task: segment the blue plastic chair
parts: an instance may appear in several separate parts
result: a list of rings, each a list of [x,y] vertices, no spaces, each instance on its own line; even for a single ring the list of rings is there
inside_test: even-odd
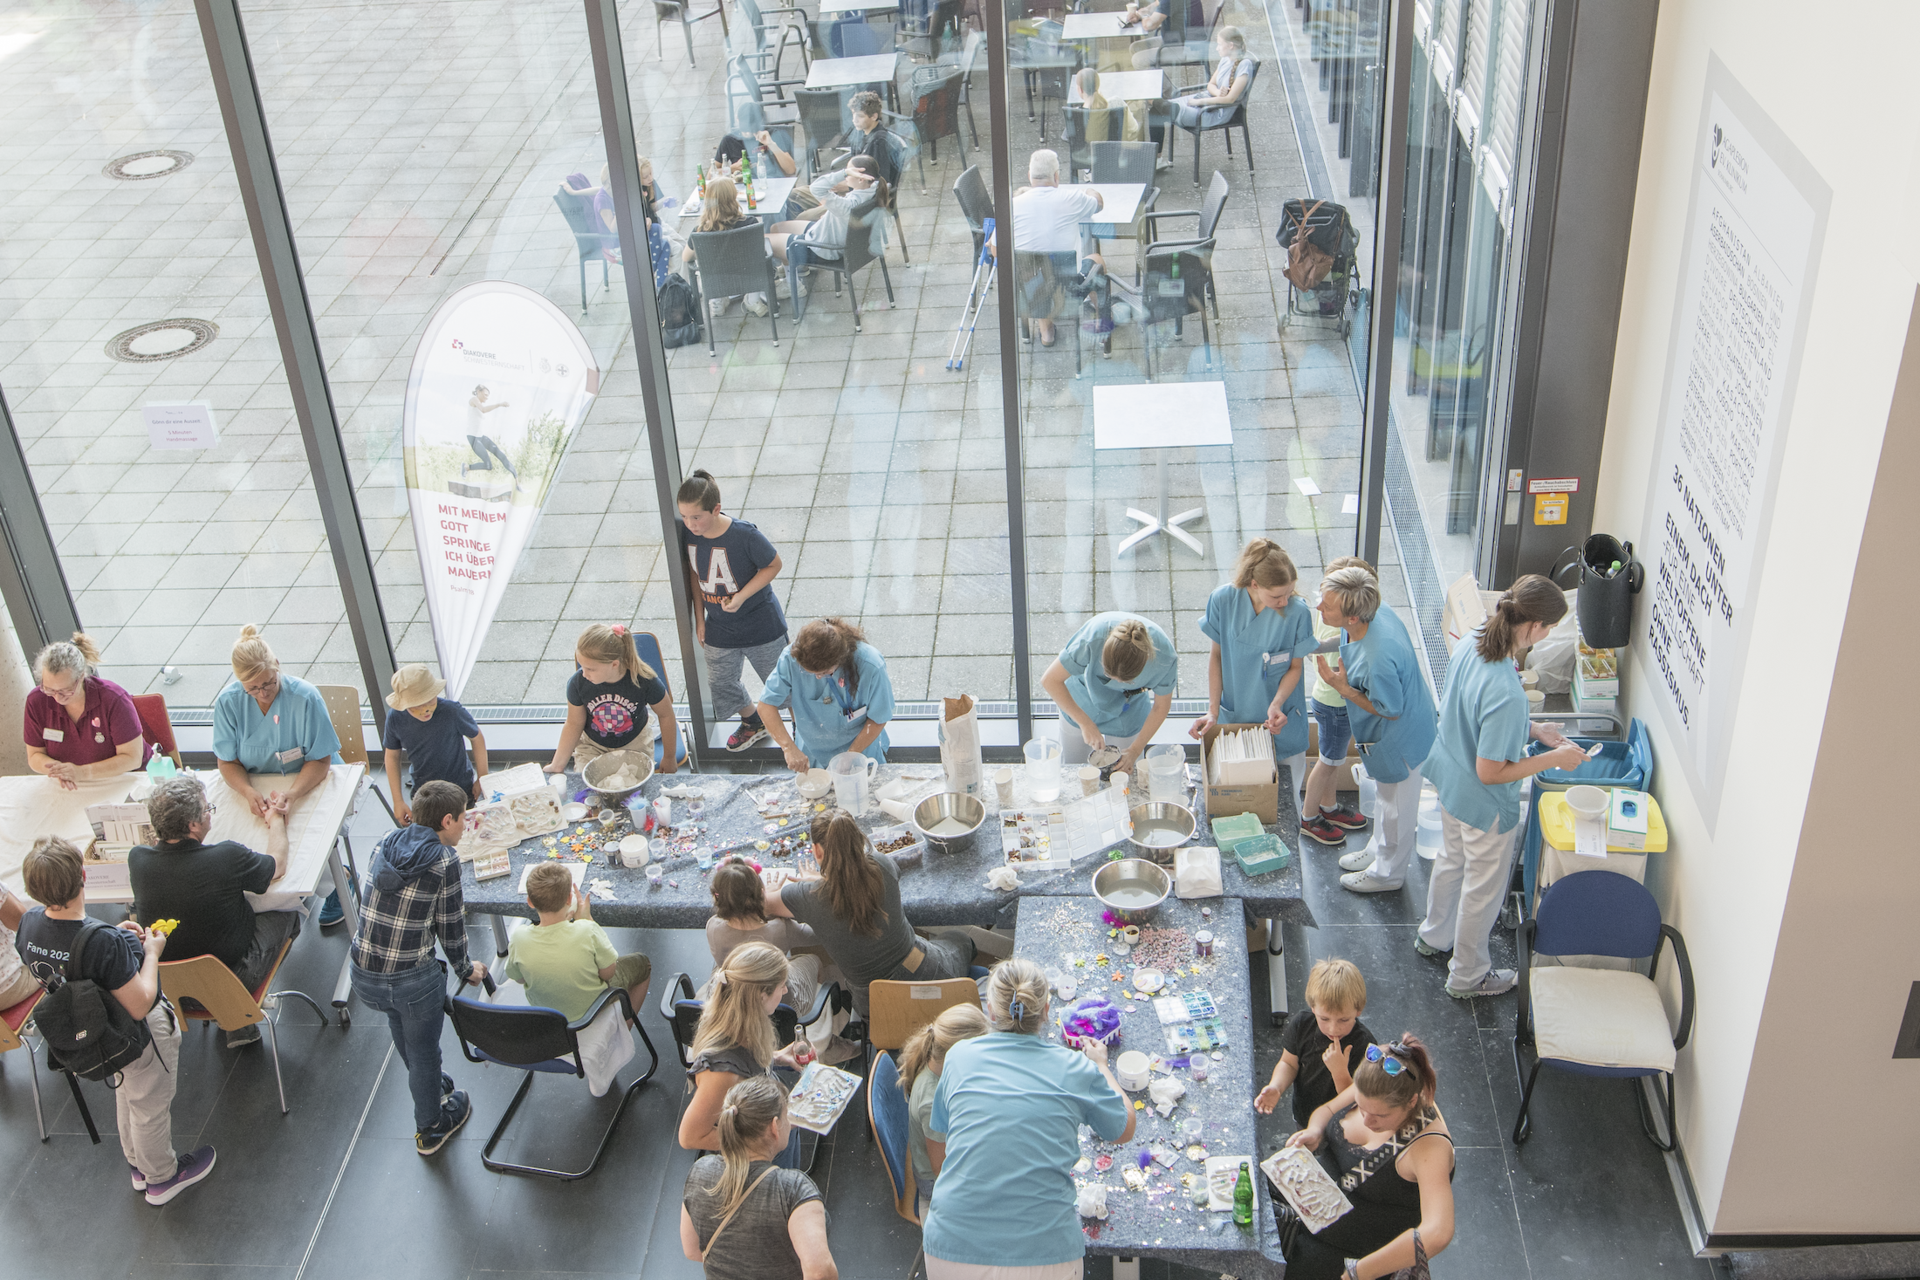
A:
[[[571,1023],[559,1011],[541,1007],[497,1005],[459,996],[445,996],[445,1007],[468,1061],[494,1063],[524,1070],[524,1078],[483,1149],[483,1163],[489,1170],[570,1180],[585,1178],[597,1167],[630,1101],[657,1070],[658,1054],[634,1012],[626,988],[610,986],[581,1018]],[[492,1154],[531,1086],[536,1073],[572,1075],[584,1080],[586,1075],[577,1036],[615,999],[645,1045],[651,1061],[646,1072],[627,1087],[586,1168],[570,1171],[493,1160]]]
[[[909,1155],[909,1106],[907,1097],[901,1086],[897,1067],[891,1055],[881,1051],[874,1056],[868,1079],[868,1115],[871,1131],[894,1195],[896,1212],[903,1218],[919,1227],[921,1220],[916,1210],[917,1186]],[[917,1252],[909,1278],[918,1270],[923,1253]]]
[[[672,687],[663,658],[660,642],[653,633],[636,631],[632,634],[636,648],[642,661],[652,668],[667,690],[668,700],[672,701]],[[691,733],[688,725],[678,722],[676,767],[685,766],[689,758]],[[654,761],[657,768],[661,764],[664,753],[664,739],[655,738]]]
[[[1594,869],[1565,876],[1546,890],[1535,918],[1523,922],[1517,932],[1519,1001],[1512,1055],[1523,1098],[1512,1136],[1517,1147],[1530,1137],[1530,1102],[1541,1065],[1580,1075],[1629,1079],[1664,1076],[1666,1140],[1658,1134],[1642,1088],[1632,1086],[1647,1137],[1662,1151],[1673,1151],[1675,1128],[1673,1075],[1678,1051],[1690,1039],[1695,1003],[1694,979],[1682,935],[1662,921],[1653,896],[1638,881],[1615,872]],[[1681,1005],[1678,1031],[1671,1029],[1655,980],[1662,939],[1670,940],[1679,970]],[[1532,954],[1650,959],[1648,971],[1552,966],[1532,969]],[[1523,1070],[1522,1057],[1527,1048],[1536,1056],[1531,1070]]]

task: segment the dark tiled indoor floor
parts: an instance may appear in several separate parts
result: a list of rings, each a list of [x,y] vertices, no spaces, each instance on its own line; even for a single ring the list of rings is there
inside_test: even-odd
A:
[[[406,1082],[381,1020],[362,1010],[348,1029],[315,1027],[310,1010],[288,1008],[280,1035],[290,1114],[278,1116],[271,1065],[263,1048],[228,1054],[216,1034],[188,1027],[174,1118],[178,1145],[216,1144],[221,1162],[212,1178],[158,1211],[130,1190],[115,1138],[91,1146],[61,1082],[40,1074],[54,1139],[37,1143],[24,1054],[0,1056],[0,1226],[10,1275],[344,1278],[403,1276],[423,1280],[524,1275],[699,1276],[678,1248],[677,1200],[693,1156],[673,1143],[682,1092],[666,1027],[651,1008],[645,1025],[668,1062],[636,1098],[601,1169],[572,1185],[487,1173],[479,1149],[518,1082],[513,1072],[464,1063],[450,1030],[444,1042],[452,1074],[475,1097],[476,1119],[439,1157],[424,1161],[413,1152]],[[1381,1035],[1416,1030],[1436,1051],[1443,1106],[1458,1141],[1458,1238],[1433,1266],[1437,1277],[1637,1278],[1710,1276],[1710,1265],[1691,1256],[1662,1161],[1644,1138],[1626,1085],[1547,1075],[1536,1094],[1534,1139],[1517,1155],[1506,1139],[1518,1101],[1509,1054],[1515,996],[1461,1004],[1441,994],[1441,967],[1414,954],[1411,940],[1426,879],[1422,862],[1402,894],[1359,899],[1334,884],[1333,852],[1308,852],[1307,895],[1321,927],[1305,933],[1311,958],[1340,954],[1357,962],[1370,980],[1369,1024]],[[831,1207],[834,1251],[846,1280],[905,1276],[917,1250],[917,1231],[897,1218],[863,1125],[850,1125],[823,1145],[814,1171]],[[580,1155],[615,1100],[593,1101],[561,1079],[541,1079],[503,1149],[507,1158],[566,1161]],[[308,927],[278,982],[327,1001],[347,939]],[[706,949],[697,931],[641,931],[616,943],[648,952],[658,975],[705,971]],[[356,820],[356,848],[364,854],[387,821],[371,801]],[[110,1130],[113,1102],[103,1086],[86,1085],[93,1114]],[[1253,1018],[1265,1064],[1278,1050],[1263,1007]],[[1146,1278],[1198,1275],[1148,1261]],[[1263,1149],[1285,1134],[1278,1116],[1262,1128]],[[1107,1277],[1108,1263],[1090,1259],[1088,1276]]]

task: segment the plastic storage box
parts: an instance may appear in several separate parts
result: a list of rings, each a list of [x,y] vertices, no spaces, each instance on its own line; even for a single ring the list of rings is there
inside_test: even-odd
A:
[[[1285,868],[1291,861],[1291,851],[1273,834],[1264,832],[1256,836],[1241,840],[1233,847],[1233,855],[1247,875],[1254,876]]]
[[[1213,818],[1210,825],[1220,849],[1232,853],[1240,842],[1254,839],[1266,834],[1265,826],[1257,815],[1252,813],[1243,813],[1227,817]]]

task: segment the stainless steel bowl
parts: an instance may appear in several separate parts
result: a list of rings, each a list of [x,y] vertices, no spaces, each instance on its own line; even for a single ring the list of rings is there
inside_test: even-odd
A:
[[[1175,850],[1194,836],[1197,826],[1195,815],[1189,808],[1170,802],[1151,802],[1131,807],[1130,814],[1132,829],[1128,842],[1139,854],[1165,866],[1173,866],[1175,859]]]
[[[581,773],[584,785],[605,803],[621,801],[639,789],[652,775],[653,763],[650,753],[623,749],[609,752],[588,762]],[[638,764],[640,782],[628,787],[612,788],[603,785],[606,778],[618,772],[627,764]]]
[[[942,851],[951,852],[970,847],[986,815],[986,806],[978,798],[960,793],[942,791],[916,804],[911,816],[912,826],[931,846]],[[966,831],[935,834],[932,829],[949,821],[956,822],[966,827]]]
[[[1145,859],[1131,858],[1104,863],[1092,875],[1091,886],[1094,896],[1117,918],[1132,925],[1150,920],[1173,889],[1173,877],[1161,866]]]

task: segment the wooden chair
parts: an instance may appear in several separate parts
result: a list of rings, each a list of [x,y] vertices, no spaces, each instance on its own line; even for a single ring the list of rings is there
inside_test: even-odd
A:
[[[945,1009],[958,1005],[980,1003],[979,987],[973,977],[963,977],[927,982],[877,980],[869,984],[867,1038],[873,1048],[889,1051],[902,1050],[913,1033],[932,1022]]]
[[[326,1014],[311,997],[297,990],[268,991],[292,944],[291,938],[281,948],[264,980],[250,992],[226,964],[209,954],[159,965],[162,990],[172,999],[181,1016],[194,1021],[215,1022],[228,1033],[250,1025],[265,1023],[279,1093],[281,1114],[288,1112],[277,1046],[278,1002],[287,997],[297,998],[313,1008],[324,1027],[328,1021]],[[200,1008],[190,1010],[182,1001],[193,1000]]]
[[[30,1082],[41,1139],[43,1143],[49,1140],[37,1080],[37,1063],[31,1046],[27,1045],[21,1029],[44,993],[37,990],[25,999],[0,1012],[0,1054],[25,1046],[28,1050],[27,1055],[30,1066]]]
[[[184,767],[164,696],[159,694],[136,694],[131,696],[146,737],[161,753],[169,756],[177,770]]]

